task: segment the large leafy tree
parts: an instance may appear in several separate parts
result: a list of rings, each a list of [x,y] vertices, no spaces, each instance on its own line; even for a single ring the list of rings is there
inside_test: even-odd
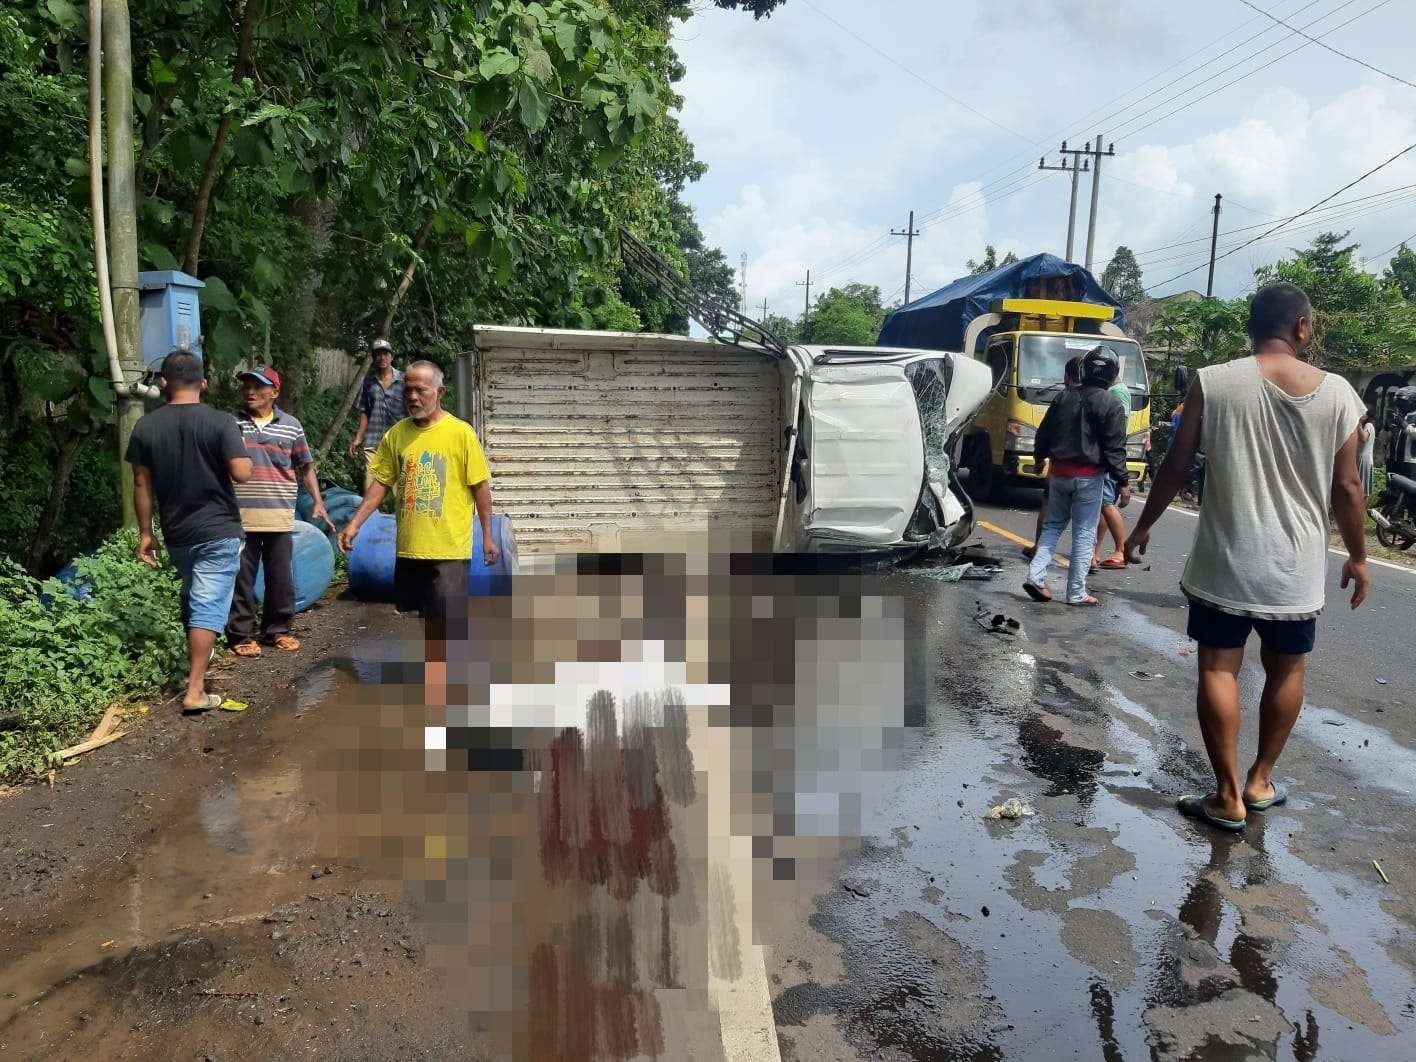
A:
[[[1315,237],[1307,248],[1293,251],[1294,256],[1258,270],[1255,277],[1260,283],[1285,279],[1305,289],[1315,310],[1315,337],[1313,356],[1318,362],[1339,370],[1373,367],[1404,361],[1411,356],[1416,328],[1416,310],[1404,302],[1398,289],[1360,268],[1355,261],[1358,245],[1346,242],[1349,233],[1324,232]]]
[[[287,381],[283,402],[296,406],[317,344],[354,348],[387,329],[400,349],[445,358],[467,346],[470,324],[482,320],[590,327],[684,327],[665,307],[653,321],[627,300],[614,233],[626,224],[714,292],[732,271],[705,241],[680,193],[703,170],[672,114],[681,67],[670,46],[670,30],[691,8],[679,0],[327,0],[292,5],[265,0],[151,0],[132,9],[141,256],[145,268],[185,267],[202,277],[205,353],[219,377],[243,358],[270,355]],[[83,6],[67,0],[17,0],[0,10],[0,421],[0,446],[23,440],[55,482],[22,507],[8,549],[28,538],[47,500],[58,520],[69,466],[92,461],[113,403],[95,330],[96,308],[86,201],[86,20]],[[775,3],[716,3],[767,15]]]
[[[999,260],[995,246],[991,244],[987,244],[982,258],[979,262],[970,258],[965,265],[971,275],[979,275],[990,272],[998,268],[1015,263],[1019,260],[1015,253],[1009,251]]]
[[[840,288],[832,288],[818,298],[809,316],[799,329],[802,342],[814,344],[873,345],[878,335],[885,315],[880,289],[876,286],[857,283],[852,283]]]
[[[1141,268],[1132,250],[1122,245],[1117,247],[1116,251],[1103,273],[1101,280],[1102,287],[1126,307],[1134,306],[1146,298]]]
[[[1407,303],[1416,303],[1416,254],[1404,242],[1392,257],[1384,274],[1383,280],[1396,290]]]

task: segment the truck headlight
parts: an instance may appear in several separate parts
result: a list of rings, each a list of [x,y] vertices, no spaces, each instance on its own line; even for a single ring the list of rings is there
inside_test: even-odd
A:
[[[1004,443],[1004,451],[1026,454],[1031,454],[1034,450],[1034,444],[1036,429],[1029,425],[1009,420],[1006,425]]]

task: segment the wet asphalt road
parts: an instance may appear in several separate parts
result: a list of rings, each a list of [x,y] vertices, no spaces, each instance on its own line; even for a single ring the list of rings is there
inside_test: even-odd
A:
[[[1309,674],[1308,704],[1277,772],[1293,794],[1288,806],[1258,815],[1241,838],[1202,829],[1173,812],[1177,795],[1206,791],[1211,778],[1193,713],[1194,665],[1178,583],[1195,517],[1172,511],[1155,531],[1147,569],[1105,574],[1092,583],[1104,606],[1089,611],[1031,604],[1019,591],[1024,566],[1016,545],[985,529],[979,538],[1007,564],[994,582],[944,585],[917,573],[892,576],[889,584],[910,603],[920,646],[925,725],[907,733],[904,765],[885,775],[865,814],[863,848],[841,862],[836,880],[782,924],[767,965],[782,1055],[786,1059],[1407,1059],[1416,1027],[1416,796],[1416,683],[1410,663],[1416,620],[1416,574],[1378,567],[1372,596],[1355,615],[1336,597],[1341,558],[1331,557],[1331,597]],[[1036,502],[1021,492],[1014,505],[983,508],[980,519],[1030,538]],[[1021,619],[1025,639],[988,633],[973,620],[977,608]],[[1038,813],[1017,822],[986,822],[988,807],[1016,795]],[[1240,748],[1251,753],[1260,676],[1245,665],[1246,730]]]

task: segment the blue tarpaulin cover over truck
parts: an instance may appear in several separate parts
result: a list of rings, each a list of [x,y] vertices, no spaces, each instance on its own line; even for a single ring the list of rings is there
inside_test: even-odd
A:
[[[1070,278],[1081,290],[1074,294],[1074,300],[1116,308],[1115,325],[1124,328],[1124,314],[1121,306],[1085,268],[1044,252],[983,274],[964,277],[891,313],[885,321],[876,345],[894,347],[961,351],[966,329],[977,316],[991,312],[998,301],[1007,298],[1023,298],[1028,280]]]

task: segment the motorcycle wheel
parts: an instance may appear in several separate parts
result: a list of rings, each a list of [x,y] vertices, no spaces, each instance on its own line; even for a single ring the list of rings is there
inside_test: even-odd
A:
[[[1408,541],[1402,540],[1390,529],[1377,524],[1376,531],[1376,536],[1381,545],[1390,549],[1403,549],[1410,544]],[[1402,544],[1398,545],[1399,540]]]

